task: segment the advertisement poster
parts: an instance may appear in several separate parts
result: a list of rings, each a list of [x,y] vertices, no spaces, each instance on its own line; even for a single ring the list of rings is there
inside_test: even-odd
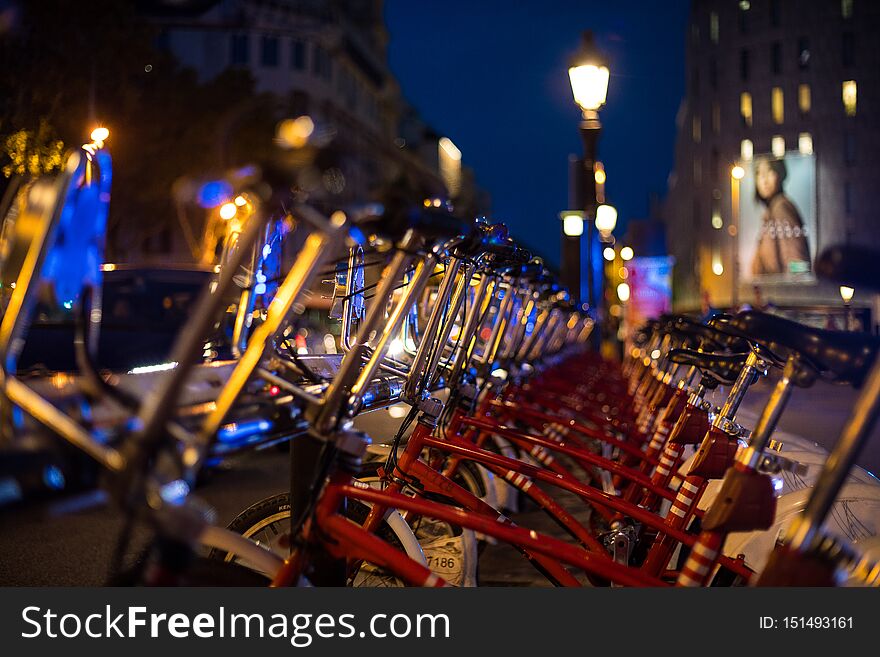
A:
[[[627,322],[630,327],[639,327],[648,319],[658,317],[662,314],[670,312],[672,307],[672,270],[674,258],[666,256],[658,257],[642,257],[631,260],[626,267],[628,272],[627,281],[630,286],[630,297],[627,307]]]
[[[814,280],[812,269],[817,247],[816,190],[816,172],[814,155],[805,155],[791,151],[782,158],[767,154],[755,156],[753,160],[742,164],[745,174],[740,184],[740,208],[738,233],[741,282],[808,282]]]

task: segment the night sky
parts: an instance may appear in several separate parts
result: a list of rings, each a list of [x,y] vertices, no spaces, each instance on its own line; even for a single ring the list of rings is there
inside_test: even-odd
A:
[[[578,127],[580,112],[573,104],[566,62],[579,45],[582,29],[593,29],[599,47],[610,59],[611,76],[607,104],[600,114],[604,126],[598,153],[607,170],[607,200],[619,209],[617,236],[623,235],[627,219],[647,217],[649,193],[665,193],[667,177],[673,165],[675,117],[684,89],[684,39],[688,8],[688,0],[605,0],[533,0],[516,4],[505,0],[386,0],[386,18],[390,36],[390,65],[400,82],[403,93],[437,131],[450,137],[463,152],[463,161],[475,170],[478,183],[491,193],[494,218],[508,224],[518,239],[554,264],[558,264],[560,231],[557,213],[567,207],[568,155],[582,153]]]

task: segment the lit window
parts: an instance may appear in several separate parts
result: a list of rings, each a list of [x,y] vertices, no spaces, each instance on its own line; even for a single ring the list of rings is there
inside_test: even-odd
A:
[[[808,114],[811,109],[811,89],[809,84],[800,84],[798,88],[798,103],[801,114]]]
[[[857,86],[854,80],[844,81],[842,85],[842,98],[846,113],[846,115],[851,117],[856,115],[857,101]]]
[[[716,101],[714,101],[712,107],[712,129],[714,134],[720,134],[721,130],[721,115],[720,104]]]
[[[745,125],[751,127],[753,122],[752,105],[752,98],[750,93],[746,92],[742,92],[741,95],[740,111]]]
[[[694,116],[692,119],[692,135],[694,143],[701,143],[701,120],[699,116]]]
[[[844,19],[848,19],[852,17],[853,11],[854,0],[841,0],[841,14]]]
[[[813,153],[813,142],[812,137],[810,133],[800,133],[798,140],[798,149],[801,154],[808,155]]]
[[[784,97],[783,90],[779,87],[773,87],[771,99],[773,121],[777,124],[782,124],[784,121]]]
[[[748,161],[752,159],[754,154],[754,148],[753,143],[750,139],[745,139],[741,141],[741,160]]]
[[[772,138],[771,145],[771,149],[772,153],[775,157],[780,158],[784,157],[785,153],[785,139],[781,136],[777,135]]]
[[[717,12],[710,12],[710,38],[713,44],[717,44],[719,41],[719,18]]]

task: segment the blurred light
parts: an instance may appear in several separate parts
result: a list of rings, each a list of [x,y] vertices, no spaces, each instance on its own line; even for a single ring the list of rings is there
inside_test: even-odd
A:
[[[109,137],[109,130],[105,127],[97,127],[91,132],[90,137],[94,142],[98,143],[106,141]]]
[[[715,275],[720,276],[724,273],[724,269],[723,264],[720,260],[717,260],[712,262],[712,270]]]
[[[563,231],[565,235],[572,237],[580,237],[583,233],[583,220],[580,216],[572,214],[563,216]]]
[[[613,261],[615,258],[615,250],[611,247],[606,247],[603,251],[603,257],[608,261]]]
[[[269,392],[270,396],[277,396],[280,392],[280,388],[276,385],[272,385],[269,389]]]
[[[625,302],[629,300],[630,296],[630,286],[624,282],[617,285],[617,293],[618,297],[621,302]]]
[[[603,169],[597,169],[594,174],[596,183],[600,185],[605,184],[607,178],[606,173]]]
[[[507,370],[500,368],[492,370],[491,377],[496,378],[502,380],[506,380],[509,374]]]
[[[713,212],[711,221],[712,227],[716,229],[721,229],[723,226],[723,221],[720,214],[717,210]]]
[[[844,81],[842,85],[842,99],[844,104],[846,115],[851,117],[856,115],[857,101],[857,86],[854,80]]]
[[[748,161],[752,159],[754,154],[754,148],[753,143],[750,139],[745,139],[741,141],[741,160]]]
[[[235,205],[241,207],[245,205],[246,205],[247,201],[243,196],[239,195],[235,197],[234,201]]]
[[[841,297],[845,303],[849,303],[852,299],[855,291],[854,288],[846,286],[839,286],[839,292]]]
[[[153,365],[143,366],[136,367],[128,371],[128,374],[141,374],[173,370],[178,364],[177,362],[167,362]]]
[[[398,404],[388,408],[388,412],[390,416],[395,419],[399,419],[404,417],[409,413],[409,408],[404,404]]]
[[[442,137],[438,143],[440,147],[444,150],[449,157],[456,160],[460,160],[462,156],[461,152],[450,139],[446,137]]]
[[[313,120],[308,116],[301,116],[295,119],[286,119],[279,124],[276,133],[277,139],[284,145],[290,148],[302,148],[307,144],[314,131],[315,127]]]
[[[237,211],[236,204],[228,202],[222,205],[219,211],[220,217],[225,220],[230,220],[236,215]]]
[[[615,207],[606,204],[598,205],[596,212],[595,224],[597,229],[603,234],[610,234],[614,229],[617,223],[618,213]]]
[[[575,102],[585,111],[595,111],[605,104],[609,79],[609,69],[604,66],[597,66],[593,64],[585,64],[569,68],[570,81]]]
[[[183,479],[178,479],[163,485],[160,490],[160,495],[163,500],[169,504],[178,505],[182,503],[191,490],[189,486]]]
[[[43,472],[43,480],[47,487],[53,490],[60,490],[64,488],[65,484],[65,477],[62,471],[55,465],[48,465]]]
[[[626,280],[628,277],[628,270],[625,266],[621,266],[618,271],[618,277],[623,280]]]
[[[745,176],[745,172],[744,168],[736,164],[731,170],[731,176],[737,180],[741,180]]]
[[[660,349],[656,349],[651,352],[650,357],[651,359],[656,360],[660,358],[661,354]]]
[[[801,154],[808,155],[813,153],[813,142],[812,137],[810,133],[800,133],[798,139],[798,149]]]
[[[620,255],[623,260],[627,261],[631,260],[634,256],[634,252],[632,248],[628,246],[624,246],[620,251]]]
[[[337,348],[336,341],[333,335],[328,333],[323,336],[323,342],[326,354],[337,354]]]
[[[116,270],[116,265],[112,263],[106,263],[101,265],[100,269],[104,272],[111,272]]]
[[[202,208],[212,208],[227,202],[233,193],[232,185],[225,181],[218,180],[216,181],[209,181],[200,187],[197,197],[197,201]]]
[[[403,341],[398,338],[394,338],[389,344],[388,353],[390,356],[395,358],[403,353],[404,347]]]
[[[772,138],[771,143],[771,150],[774,156],[778,158],[784,157],[785,153],[785,141],[783,136],[777,135]]]

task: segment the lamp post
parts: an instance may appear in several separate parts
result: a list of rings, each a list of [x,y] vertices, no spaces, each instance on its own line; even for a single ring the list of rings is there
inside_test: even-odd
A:
[[[845,330],[847,331],[852,330],[853,326],[852,317],[852,306],[851,302],[855,292],[854,288],[847,286],[839,286],[839,293],[844,303],[845,311]]]
[[[581,177],[582,191],[581,206],[584,212],[587,253],[587,300],[591,313],[595,313],[596,305],[593,276],[592,248],[593,244],[593,222],[596,218],[597,202],[595,174],[596,147],[601,127],[598,111],[605,104],[609,77],[609,70],[604,58],[595,47],[592,31],[584,31],[580,48],[571,61],[568,71],[574,100],[581,110],[583,118],[580,128],[584,151]],[[581,267],[580,258],[580,236],[574,239],[563,236],[562,251],[562,261],[563,279],[571,290],[580,290]]]
[[[738,308],[739,257],[739,238],[738,234],[739,226],[740,189],[741,181],[745,175],[745,171],[743,167],[737,164],[731,168],[731,216],[732,218],[731,225],[733,240],[732,251],[733,249],[732,268],[732,286],[731,305],[734,311]]]

